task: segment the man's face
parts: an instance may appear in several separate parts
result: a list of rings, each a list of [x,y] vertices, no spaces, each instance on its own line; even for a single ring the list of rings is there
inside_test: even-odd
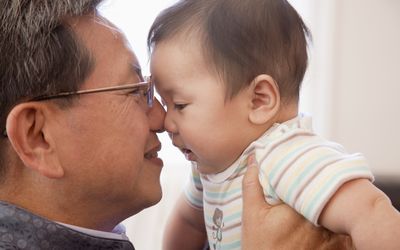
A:
[[[63,191],[71,199],[67,202],[80,202],[80,206],[97,206],[101,208],[108,206],[107,213],[113,213],[116,218],[125,218],[159,201],[161,197],[161,189],[159,179],[162,166],[162,161],[156,156],[161,146],[155,131],[161,131],[165,114],[157,100],[151,109],[144,107],[137,102],[137,95],[132,94],[130,90],[121,90],[80,96],[75,105],[67,109],[57,109],[52,126],[56,132],[56,145],[60,161],[65,170],[65,181],[69,183]],[[120,85],[128,83],[136,83],[141,81],[140,69],[136,56],[129,47],[122,33],[108,22],[92,17],[85,17],[76,22],[71,22],[72,27],[78,36],[92,54],[95,64],[94,70],[85,81],[81,89],[88,89]]]

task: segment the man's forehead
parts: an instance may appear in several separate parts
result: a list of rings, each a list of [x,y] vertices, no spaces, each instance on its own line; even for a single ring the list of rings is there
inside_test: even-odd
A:
[[[88,41],[94,38],[97,40],[107,38],[111,35],[114,39],[123,38],[123,35],[120,29],[118,28],[112,23],[104,17],[95,13],[85,15],[68,19],[67,22],[77,36],[86,43]]]
[[[96,14],[81,17],[73,23],[71,25],[80,40],[82,41],[84,46],[89,50],[95,62],[95,67],[93,73],[87,80],[93,83],[102,85],[106,83],[123,83],[130,81],[138,80],[142,78],[140,65],[136,57],[123,33],[113,24],[104,17]]]

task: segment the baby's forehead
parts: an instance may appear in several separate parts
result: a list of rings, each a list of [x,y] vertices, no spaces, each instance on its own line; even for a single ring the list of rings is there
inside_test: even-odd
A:
[[[150,68],[152,75],[154,75],[156,79],[160,77],[163,78],[169,77],[176,74],[181,76],[190,74],[207,74],[214,73],[215,69],[214,63],[212,62],[199,42],[194,39],[186,39],[182,40],[176,39],[171,39],[158,43],[153,49],[150,60]]]
[[[205,47],[206,43],[203,35],[202,35],[197,31],[194,29],[182,29],[184,30],[180,30],[173,34],[164,37],[155,43],[154,44],[154,48],[156,48],[161,45],[166,46],[172,46],[178,44],[183,48],[181,49],[189,48],[190,46],[193,50],[194,46],[198,50]]]

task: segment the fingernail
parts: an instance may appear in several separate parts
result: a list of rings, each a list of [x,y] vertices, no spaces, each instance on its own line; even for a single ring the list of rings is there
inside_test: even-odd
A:
[[[256,165],[255,155],[253,154],[249,155],[249,156],[247,160],[248,166],[255,165]]]

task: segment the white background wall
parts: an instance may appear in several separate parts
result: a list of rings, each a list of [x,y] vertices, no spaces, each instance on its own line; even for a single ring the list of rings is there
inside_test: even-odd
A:
[[[292,0],[291,2],[301,14],[313,33],[313,42],[310,47],[311,63],[303,84],[301,110],[310,113],[314,116],[314,127],[321,134],[344,145],[351,152],[363,152],[369,160],[373,172],[380,178],[389,178],[393,181],[400,181],[400,139],[400,0]],[[162,155],[165,165],[161,178],[164,195],[162,201],[157,205],[142,212],[126,221],[128,235],[138,250],[155,250],[160,249],[162,230],[166,222],[166,216],[172,208],[174,201],[179,193],[189,169],[189,165],[180,153],[172,147],[166,135],[160,136],[163,143]],[[151,0],[144,2],[125,0],[110,0],[101,8],[102,12],[125,32],[146,73],[148,73],[148,58],[146,44],[147,31],[156,15],[159,11],[177,1],[174,0]]]
[[[309,95],[309,109],[317,118],[316,125],[320,132],[329,138],[341,143],[350,151],[358,151],[365,154],[371,164],[371,168],[376,175],[394,179],[400,181],[400,160],[398,156],[400,149],[400,100],[399,96],[400,90],[400,0],[340,0],[322,1],[314,0],[314,7],[312,27],[314,38],[313,58],[311,70],[308,76],[310,90]]]

